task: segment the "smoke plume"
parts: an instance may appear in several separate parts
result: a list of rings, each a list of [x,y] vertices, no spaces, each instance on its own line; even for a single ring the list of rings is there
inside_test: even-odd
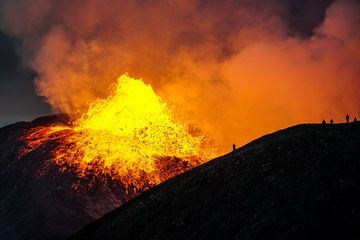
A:
[[[289,1],[243,0],[239,1],[233,0],[220,1],[210,0],[171,0],[165,1],[143,0],[108,1],[98,0],[66,0],[62,1],[48,0],[5,0],[0,3],[0,30],[22,41],[21,53],[25,63],[32,67],[37,73],[36,85],[38,94],[45,97],[55,111],[71,112],[83,112],[94,99],[107,97],[109,88],[119,75],[126,72],[151,84],[158,93],[171,104],[178,116],[210,133],[221,150],[226,150],[234,142],[241,144],[270,131],[296,123],[307,122],[319,122],[323,119],[341,121],[347,113],[353,116],[360,113],[360,3],[354,0],[335,1],[326,9],[324,18],[305,35],[292,31],[289,21]]]

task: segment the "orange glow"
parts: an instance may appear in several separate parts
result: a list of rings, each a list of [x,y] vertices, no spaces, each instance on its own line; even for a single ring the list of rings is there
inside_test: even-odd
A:
[[[70,127],[58,125],[54,126],[37,128],[28,133],[24,139],[28,146],[19,155],[23,156],[51,140],[61,142],[53,153],[55,162],[64,167],[75,167],[80,175],[90,171],[99,174],[107,174],[122,181],[128,185],[140,190],[156,184],[195,166],[209,159],[214,156],[215,150],[208,145],[206,137],[197,130],[175,119],[172,112],[161,98],[157,96],[150,85],[146,85],[141,79],[134,79],[126,75],[122,75],[112,89],[112,94],[106,99],[99,99],[92,103],[87,112]]]
[[[90,103],[110,95],[109,88],[120,73],[127,72],[136,77],[143,77],[164,100],[177,107],[175,113],[182,121],[200,126],[204,132],[210,133],[214,142],[221,153],[229,152],[233,143],[239,146],[270,132],[296,124],[326,121],[344,122],[346,114],[360,119],[360,30],[360,2],[355,0],[336,1],[321,11],[323,16],[306,30],[305,36],[289,23],[290,9],[283,1],[261,1],[261,10],[257,4],[234,0],[218,1],[198,1],[182,0],[160,1],[131,1],[101,0],[75,1],[57,1],[35,0],[42,3],[34,5],[31,0],[8,1],[0,7],[4,31],[24,42],[22,56],[27,64],[37,73],[36,86],[37,93],[47,101],[56,113],[85,113]]]

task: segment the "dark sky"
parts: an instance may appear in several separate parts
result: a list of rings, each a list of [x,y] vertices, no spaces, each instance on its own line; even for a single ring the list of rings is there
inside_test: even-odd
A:
[[[50,108],[41,98],[36,95],[33,79],[34,73],[30,70],[22,66],[21,60],[16,53],[16,41],[11,39],[0,31],[0,127],[18,121],[29,121],[41,115],[46,115],[50,113]]]
[[[28,121],[40,116],[50,114],[50,106],[40,97],[35,93],[34,80],[35,73],[30,69],[26,69],[21,63],[21,59],[17,53],[17,46],[22,43],[15,39],[12,39],[3,32],[0,31],[0,127],[18,121]],[[296,0],[279,0],[284,2],[284,6],[288,9],[282,17],[284,18],[289,27],[289,34],[300,35],[307,37],[311,36],[312,29],[323,21],[325,9],[331,4],[332,0],[304,0],[300,1]]]

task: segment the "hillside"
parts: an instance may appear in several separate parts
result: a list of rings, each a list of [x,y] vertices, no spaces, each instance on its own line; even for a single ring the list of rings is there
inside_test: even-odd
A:
[[[318,124],[298,125],[263,137],[229,154],[211,161],[161,184],[137,197],[85,227],[79,232],[70,239],[156,239],[161,240],[200,239],[246,239],[360,239],[360,123],[323,125]]]
[[[62,171],[61,167],[53,163],[51,151],[58,145],[57,139],[52,139],[40,145],[26,155],[19,154],[26,144],[21,139],[27,131],[35,129],[40,126],[48,126],[54,123],[68,124],[69,119],[66,114],[39,118],[31,122],[21,122],[0,128],[0,240],[20,240],[63,239],[78,230],[83,226],[119,206],[135,194],[129,193],[125,195],[123,186],[120,182],[110,179],[100,180],[93,175],[88,175],[81,178],[73,171]]]

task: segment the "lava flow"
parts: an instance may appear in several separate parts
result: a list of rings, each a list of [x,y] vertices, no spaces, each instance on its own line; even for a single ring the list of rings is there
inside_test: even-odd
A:
[[[75,169],[80,176],[90,172],[99,175],[104,175],[119,180],[137,190],[142,190],[160,183],[165,180],[202,163],[214,156],[216,150],[211,147],[207,138],[197,129],[175,119],[174,115],[168,106],[153,90],[151,86],[146,84],[140,79],[134,79],[125,74],[118,79],[117,84],[112,87],[112,94],[106,99],[99,99],[91,104],[87,112],[69,126],[63,125],[52,125],[48,127],[38,127],[27,132],[22,139],[26,143],[26,147],[20,152],[20,156],[25,156],[40,146],[54,140],[58,144],[52,151],[52,161],[61,166],[64,171],[68,168]]]

